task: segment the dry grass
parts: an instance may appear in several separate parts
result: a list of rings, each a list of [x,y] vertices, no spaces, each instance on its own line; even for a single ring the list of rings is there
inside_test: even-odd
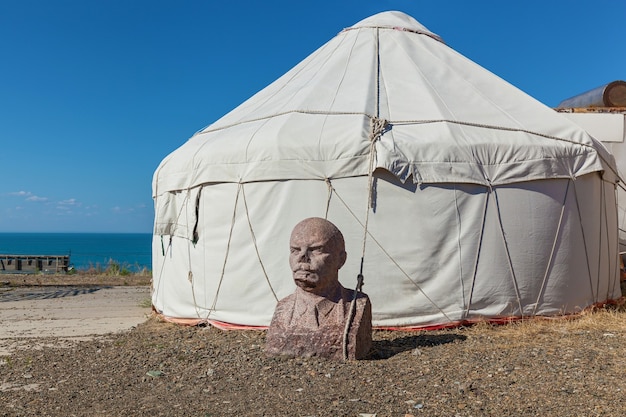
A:
[[[486,322],[481,322],[465,330],[467,335],[482,336],[487,336],[493,339],[507,339],[508,343],[513,340],[523,343],[531,344],[538,338],[553,337],[557,338],[572,334],[582,334],[592,332],[603,332],[608,338],[615,334],[626,334],[626,298],[621,298],[616,305],[607,305],[587,309],[577,314],[568,316],[550,317],[538,317],[516,320],[504,325],[497,325]]]

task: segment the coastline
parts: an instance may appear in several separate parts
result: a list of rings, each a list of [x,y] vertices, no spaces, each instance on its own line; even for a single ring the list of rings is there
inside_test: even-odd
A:
[[[0,287],[29,287],[52,286],[100,286],[104,285],[109,286],[150,286],[152,278],[151,274],[140,274],[114,275],[78,272],[74,274],[0,274]]]

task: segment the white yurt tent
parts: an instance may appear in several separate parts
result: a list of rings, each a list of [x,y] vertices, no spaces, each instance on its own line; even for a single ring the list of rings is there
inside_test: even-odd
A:
[[[295,289],[288,263],[290,231],[299,220],[314,216],[327,218],[338,226],[345,236],[348,259],[339,276],[344,287],[353,288],[361,269],[373,308],[373,325],[384,327],[415,327],[446,326],[475,320],[567,314],[620,296],[615,193],[616,174],[612,156],[581,128],[445,45],[441,39],[412,18],[400,12],[386,12],[372,16],[344,30],[279,79],[194,136],[164,159],[153,176],[153,194],[156,214],[153,245],[153,307],[167,319],[217,325],[268,326],[277,302]]]

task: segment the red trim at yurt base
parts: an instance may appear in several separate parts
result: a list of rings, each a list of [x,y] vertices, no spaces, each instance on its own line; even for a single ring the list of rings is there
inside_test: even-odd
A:
[[[375,326],[374,330],[404,331],[408,332],[413,331],[422,331],[439,330],[455,328],[463,326],[471,326],[480,323],[484,323],[496,325],[502,325],[525,320],[553,320],[572,319],[584,312],[608,306],[620,306],[626,304],[626,297],[620,297],[619,299],[596,303],[591,305],[577,313],[555,316],[540,316],[518,317],[513,316],[487,319],[483,318],[459,321],[442,324],[435,324],[416,326]],[[258,331],[267,330],[269,326],[255,326],[224,322],[216,320],[169,317],[159,312],[153,306],[153,312],[160,319],[166,322],[189,326],[195,326],[203,324],[208,324],[222,330],[256,330]]]

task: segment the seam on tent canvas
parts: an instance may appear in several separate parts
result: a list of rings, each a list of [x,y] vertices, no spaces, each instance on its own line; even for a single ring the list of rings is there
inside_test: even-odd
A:
[[[186,207],[188,202],[189,196],[189,190],[188,188],[185,196],[184,201],[181,205],[175,221],[174,225],[178,225],[181,216],[183,212],[187,213]],[[164,260],[169,252],[170,258],[172,255],[172,231],[170,227],[170,231],[169,238],[170,236],[169,242],[166,250],[163,246],[163,242],[162,241],[163,235],[161,235],[161,239],[163,255]],[[163,281],[162,277],[165,266],[165,262],[162,262],[160,270],[158,273],[159,287],[161,287]],[[158,299],[160,288],[156,288],[154,292],[155,292],[154,297]],[[159,198],[155,197],[155,202]],[[154,205],[158,207],[158,203]],[[192,287],[193,290],[193,284]]]
[[[515,273],[507,240],[502,219],[498,195],[495,189],[493,189],[494,198],[495,198],[497,218],[498,218],[498,223],[500,228],[502,241],[505,249],[510,270],[513,284],[515,291],[519,309],[520,309],[520,315],[523,319],[524,314],[521,297],[517,280]]]
[[[264,277],[277,303],[279,300],[274,290],[270,281],[266,270],[259,251],[255,234],[252,225],[246,198],[245,193],[245,189],[242,183],[241,186],[241,192],[243,199],[246,216],[250,231],[254,248],[257,255],[258,260],[263,272]]]
[[[362,112],[351,112],[337,111],[315,110],[293,109],[294,110],[289,110],[255,118],[245,120],[211,129],[204,130],[197,133],[194,136],[202,135],[228,129],[239,125],[261,121],[277,117],[293,114],[320,115],[335,116],[351,116],[355,115],[364,116],[371,118],[375,116]]]
[[[158,272],[158,284],[156,288],[153,285],[153,291],[152,298],[157,299],[159,298],[159,295],[164,284],[162,277],[163,277],[163,273],[165,266],[165,259],[168,252],[171,257],[172,240],[172,236],[170,234],[169,244],[168,242],[167,249],[163,248],[163,260],[160,265],[160,269]],[[161,235],[161,243],[163,239],[163,235]],[[163,243],[162,246],[163,247]]]
[[[604,187],[601,180],[601,191],[600,189],[601,197],[598,203],[600,205],[599,210],[600,215],[598,220],[599,224],[598,237],[597,259],[596,274],[596,286],[598,295],[598,299],[600,297],[601,287],[600,289],[601,279],[600,280],[602,264],[601,262],[602,256],[602,234],[603,236],[602,220],[603,214],[606,214],[603,208],[604,204],[603,198],[605,198]],[[608,285],[607,288],[607,297],[603,299],[608,298]],[[610,264],[611,263],[607,264],[607,268],[610,268]],[[600,301],[599,299],[596,301]]]
[[[224,260],[219,280],[215,295],[212,304],[207,313],[206,319],[208,320],[211,314],[215,311],[218,298],[221,287],[224,277],[230,250],[230,246],[231,244],[233,231],[236,219],[238,201],[240,192],[243,185],[239,182],[237,189],[231,222]]]
[[[343,84],[347,74],[350,60],[351,60],[354,48],[358,40],[358,36],[356,36],[350,47],[350,52],[347,57],[343,68],[343,72],[341,77],[335,88],[335,91],[331,101],[327,108],[332,109],[334,106],[340,89]],[[326,114],[321,124],[319,129],[318,144],[318,149],[321,149],[322,137],[325,129],[329,114]],[[324,62],[324,64],[320,66],[318,72],[315,73],[315,76],[319,72],[325,67],[328,62],[328,58]],[[337,48],[345,42],[342,40],[337,47]],[[330,53],[328,57],[332,56]],[[320,151],[319,154],[323,154]],[[294,95],[298,93],[294,93]]]
[[[398,263],[385,249],[379,241],[368,231],[367,234],[369,237],[376,245],[388,258],[398,269],[407,280],[413,284],[420,293],[422,293],[427,300],[449,321],[452,322],[453,321],[425,292],[420,285],[415,282],[409,275]],[[342,198],[335,188],[333,186],[333,192],[348,211],[361,227],[364,227],[364,225],[361,221]]]
[[[376,95],[374,103],[375,103],[375,116],[376,118],[380,117],[380,80],[381,72],[380,57],[379,40],[380,42],[379,34],[379,30],[377,27],[376,31],[375,42],[375,47],[376,67],[375,72],[376,78],[375,83],[376,81]]]
[[[593,283],[591,273],[591,266],[589,260],[588,248],[586,239],[585,234],[582,216],[580,206],[577,190],[575,178],[572,178],[573,188],[579,223],[581,231],[583,241],[583,245],[585,253],[585,258],[587,267],[588,279],[590,287],[592,299],[594,302],[598,301],[597,297],[594,293]]]
[[[603,180],[603,182],[608,182],[608,186],[614,189],[613,190],[615,201],[615,205],[611,205],[614,207],[614,211],[615,221],[618,227],[618,233],[615,234],[615,238],[613,243],[618,253],[618,258],[613,260],[615,263],[615,271],[612,276],[613,276],[613,282],[611,288],[615,286],[617,280],[617,287],[620,288],[620,270],[621,266],[620,265],[621,253],[619,253],[619,210],[617,202],[618,197],[619,193],[616,192],[615,184]]]
[[[615,253],[609,249],[612,247],[609,233],[606,233],[606,239],[607,249],[606,253],[609,277],[607,285],[607,294],[605,300],[609,300],[612,292],[611,290],[615,285],[615,279],[620,275],[616,269],[618,264],[616,259],[611,260],[611,253]],[[601,210],[604,214],[604,220],[605,222],[603,230],[607,231],[611,229],[609,226],[608,208],[608,204],[606,204],[606,181],[601,180],[601,184],[602,188],[601,193]],[[600,260],[602,251],[600,251],[598,259]],[[601,263],[599,260],[599,266]]]
[[[413,54],[406,50],[403,42],[398,42],[398,40],[394,38],[395,44],[404,51],[406,59],[413,62],[415,68],[421,75],[422,81],[429,86],[432,94],[438,98],[438,105],[443,106],[448,113],[454,116],[455,112],[450,107],[440,93],[437,87],[431,82],[430,78],[424,72],[421,65],[415,60]],[[479,159],[472,150],[472,146],[466,139],[465,135],[458,135],[457,138],[465,142],[467,146],[458,148],[481,170],[484,178],[488,178]],[[428,48],[425,48],[429,53],[432,58],[436,58],[440,63],[444,63],[439,56],[434,55]]]
[[[246,144],[244,152],[245,158],[245,163],[249,163],[248,153],[250,146],[258,133],[271,119],[266,119],[259,125],[249,137]]]
[[[377,33],[381,29],[398,31],[414,33],[419,35],[423,35],[433,39],[445,45],[445,43],[441,37],[431,32],[415,29],[396,26],[357,26],[343,29],[339,34],[346,32],[354,30],[369,29],[377,29]]]
[[[289,80],[284,82],[280,88],[271,96],[266,99],[263,103],[259,103],[257,107],[250,112],[252,114],[256,113],[261,109],[272,99],[290,85],[292,81],[309,71],[310,66],[317,60],[311,59],[306,61],[305,60],[305,65],[299,65],[294,68],[298,70],[291,76]],[[333,48],[330,48],[330,43],[328,43],[320,50],[314,54],[317,59],[318,56],[323,57],[323,64],[319,66],[317,71],[309,73],[309,82],[304,83],[307,84],[317,76],[322,69],[336,53],[339,50],[343,47],[345,39],[341,39]],[[289,103],[292,99],[298,95],[299,90],[293,92],[289,100],[285,100],[285,103]],[[326,51],[326,47],[328,44],[330,51]]]
[[[286,88],[293,80],[297,78],[303,73],[309,69],[309,64],[316,60],[311,59],[306,61],[306,65],[299,65],[293,68],[293,73],[290,78],[283,83],[283,85],[272,94],[267,96],[265,100],[257,104],[256,107],[250,109],[249,114],[253,114],[264,108],[266,104]],[[318,54],[321,56],[326,55],[325,62],[334,55],[337,50],[343,45],[343,39],[333,48],[327,52],[325,47],[317,51],[315,54],[316,58]],[[205,129],[207,129],[212,125],[208,125],[199,130],[196,134],[204,133]],[[234,126],[240,124],[239,122],[228,126]],[[292,98],[297,92],[297,91],[293,93]]]
[[[469,316],[469,312],[471,308],[472,302],[477,276],[478,267],[481,253],[482,245],[484,238],[488,206],[490,195],[492,191],[492,187],[487,187],[487,191],[485,194],[485,198],[483,212],[482,222],[481,226],[481,230],[474,263],[474,269],[471,284],[469,297],[462,319],[467,319]]]
[[[398,125],[426,124],[443,123],[447,123],[459,125],[496,130],[525,133],[545,138],[580,146],[591,150],[603,163],[603,169],[610,171],[619,179],[623,178],[617,168],[609,161],[605,159],[601,153],[597,151],[593,144],[588,144],[577,142],[564,138],[546,134],[526,129],[493,125],[456,120],[446,119],[425,119],[417,120],[410,120],[390,121],[391,124]],[[478,166],[482,166],[482,164],[478,164]]]
[[[532,313],[533,317],[535,315],[539,305],[540,300],[543,296],[547,283],[549,272],[552,267],[556,253],[556,248],[561,229],[563,222],[566,204],[567,199],[569,191],[569,187],[573,179],[568,179],[563,199],[562,204],[559,220],[555,233],[548,263],[545,270],[544,275],[542,282]]]
[[[425,119],[423,120],[415,120],[393,121],[391,122],[395,125],[426,124],[443,123],[447,123],[459,125],[496,130],[500,130],[514,132],[520,132],[558,141],[565,142],[583,147],[588,148],[595,152],[599,159],[603,161],[608,169],[612,171],[618,178],[622,178],[617,171],[613,169],[612,164],[605,160],[601,154],[597,152],[593,144],[587,144],[573,141],[568,139],[546,134],[525,129],[501,126],[478,123],[468,122],[458,120],[440,119]]]
[[[461,224],[462,222],[457,193],[458,193],[457,184],[453,184],[454,198],[454,202],[456,214],[457,246],[457,250],[459,266],[459,279],[461,290],[461,300],[462,306],[466,306],[465,294],[465,290],[463,278],[462,249],[461,240],[462,228]]]
[[[192,267],[191,243],[193,243],[194,247],[197,241],[196,237],[200,194],[202,188],[201,186],[196,199],[196,205],[194,209],[196,216],[195,222],[191,238],[194,240],[190,242],[190,239],[187,239],[187,253],[188,269],[187,278],[191,286],[191,292],[195,311],[198,318],[202,318],[198,305],[196,297],[195,290]],[[185,210],[186,218],[185,224],[188,225],[189,223],[188,214],[188,210]],[[186,199],[188,205],[189,194],[190,190],[188,188],[187,192],[188,194]]]
[[[373,207],[372,203],[373,201],[373,173],[376,148],[375,143],[384,132],[387,126],[387,121],[379,118],[380,82],[380,66],[379,43],[379,32],[377,28],[376,35],[376,59],[377,63],[376,80],[377,89],[376,90],[376,117],[370,120],[370,131],[369,138],[370,142],[369,151],[368,178],[367,201],[362,249],[359,273],[357,277],[357,282],[351,302],[348,316],[345,325],[342,339],[343,349],[342,349],[344,361],[348,359],[348,342],[350,326],[356,311],[356,302],[358,294],[361,291],[363,283],[363,269],[367,239],[370,211]]]

